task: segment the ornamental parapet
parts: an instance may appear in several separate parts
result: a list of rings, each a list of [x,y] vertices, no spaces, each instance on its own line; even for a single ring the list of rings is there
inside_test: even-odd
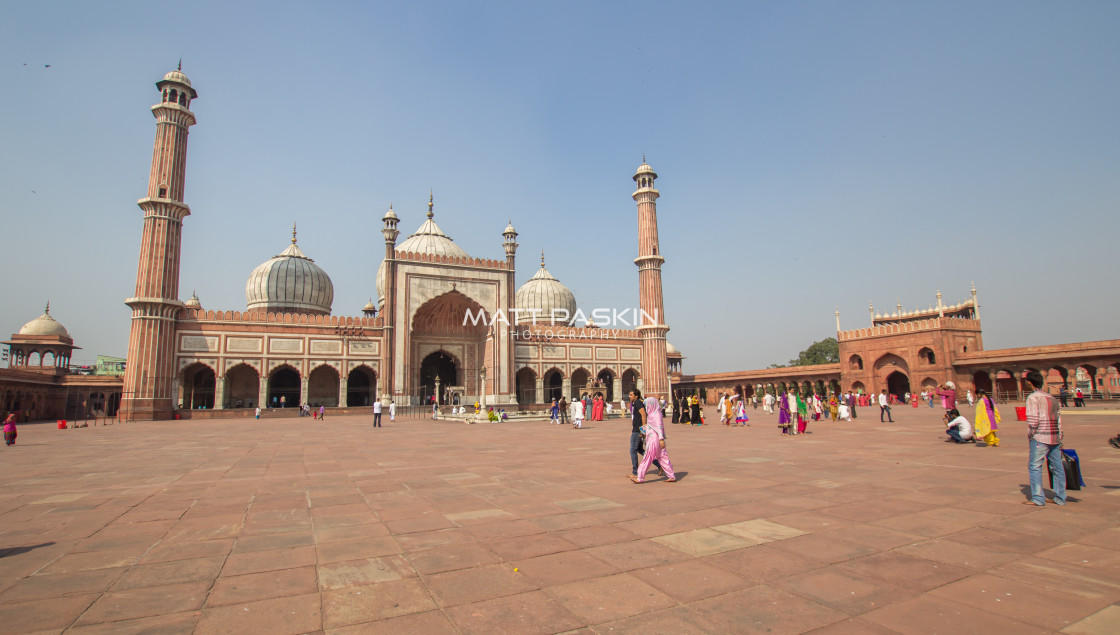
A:
[[[186,309],[182,314],[181,321],[195,321],[241,323],[268,323],[336,327],[361,327],[380,328],[384,326],[384,320],[380,317],[333,316],[286,313],[279,313],[251,311],[242,312],[238,311],[219,311],[199,309]]]
[[[940,317],[930,318],[932,319],[886,324],[870,327],[838,332],[838,341],[849,341],[867,338],[934,330],[980,331],[981,325],[980,320],[968,318]]]
[[[406,261],[482,268],[493,269],[508,269],[507,261],[503,260],[457,256],[441,254],[436,254],[402,251],[396,251],[395,256],[398,261]]]

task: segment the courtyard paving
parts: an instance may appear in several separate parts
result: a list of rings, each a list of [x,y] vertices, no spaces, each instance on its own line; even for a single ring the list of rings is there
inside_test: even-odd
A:
[[[49,424],[21,425],[17,444],[3,450],[0,501],[0,631],[7,633],[732,633],[1120,633],[1120,452],[1106,442],[1120,431],[1120,410],[1066,410],[1066,446],[1079,450],[1088,486],[1064,506],[1024,507],[1026,439],[1010,405],[1005,405],[1001,447],[944,444],[939,409],[895,408],[895,423],[879,423],[877,409],[861,409],[857,421],[811,425],[812,434],[790,439],[777,434],[776,417],[755,410],[750,428],[669,426],[669,448],[680,482],[629,483],[628,421],[592,422],[579,431],[543,422],[466,425],[451,421],[401,420],[373,430],[368,416],[338,416],[322,422],[291,418],[133,423],[62,431]]]

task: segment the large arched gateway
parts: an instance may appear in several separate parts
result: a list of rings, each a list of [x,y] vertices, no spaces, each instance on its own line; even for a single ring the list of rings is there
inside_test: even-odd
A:
[[[413,387],[410,391],[423,401],[435,394],[436,378],[440,379],[440,402],[445,404],[453,386],[468,402],[473,402],[486,391],[482,381],[489,320],[480,304],[457,290],[452,290],[427,301],[417,309],[413,317],[410,337],[414,372],[410,375]],[[475,316],[480,319],[471,320],[468,316]]]

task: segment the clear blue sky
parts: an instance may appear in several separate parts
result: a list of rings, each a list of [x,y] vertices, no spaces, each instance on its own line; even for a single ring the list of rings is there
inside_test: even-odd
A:
[[[301,246],[335,281],[334,314],[355,315],[375,292],[375,273],[383,255],[380,218],[392,202],[406,236],[422,223],[430,188],[435,191],[436,222],[473,256],[499,258],[507,218],[520,230],[519,284],[532,275],[543,247],[550,271],[573,290],[581,307],[625,307],[637,304],[635,205],[631,178],[644,152],[659,175],[659,214],[669,339],[686,354],[686,373],[755,368],[790,359],[812,342],[833,335],[836,307],[844,329],[868,325],[868,300],[881,308],[929,306],[939,288],[948,302],[963,300],[976,281],[987,349],[1119,337],[1115,255],[1120,226],[1120,2],[513,2],[310,3],[3,2],[0,6],[0,222],[4,261],[0,287],[0,333],[9,334],[40,313],[46,300],[82,348],[75,361],[125,354],[142,220],[134,201],[145,195],[154,135],[155,83],[181,59],[199,94],[189,148],[180,296],[196,291],[206,309],[245,309],[244,284],[252,268],[284,249],[295,220]]]

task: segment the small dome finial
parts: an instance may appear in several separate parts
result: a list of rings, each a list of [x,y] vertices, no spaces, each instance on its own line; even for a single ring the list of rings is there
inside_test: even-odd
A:
[[[545,261],[544,250],[542,247],[541,254],[541,268],[544,269],[545,267]]]
[[[647,155],[643,152],[642,158],[642,162],[643,164],[647,163],[646,156]]]
[[[45,310],[45,314],[49,315],[49,310],[50,308],[49,299],[46,303]],[[543,249],[542,251],[542,259],[543,257]]]
[[[293,222],[292,237],[291,241],[293,245],[297,243],[297,235],[296,222]]]
[[[427,216],[431,220],[434,216],[433,210],[434,206],[434,189],[430,193]]]
[[[181,56],[178,62],[177,70],[181,72],[182,66],[182,59]]]

